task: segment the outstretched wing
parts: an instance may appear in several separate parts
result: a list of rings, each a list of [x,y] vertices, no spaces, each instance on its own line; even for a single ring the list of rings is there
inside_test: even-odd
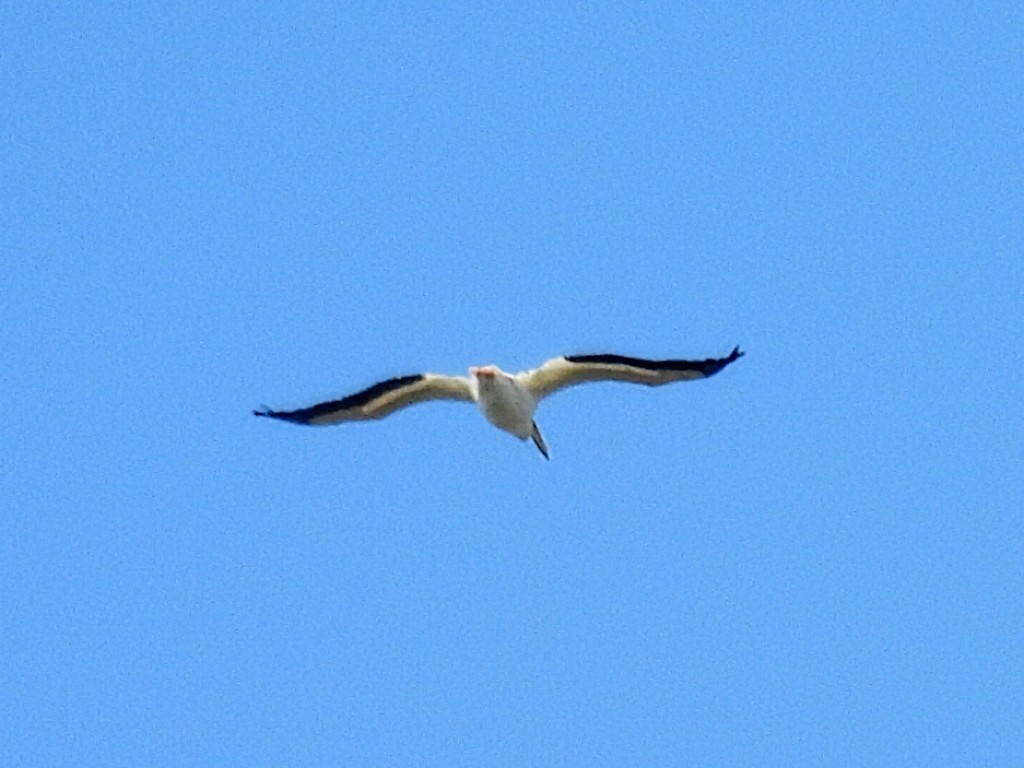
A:
[[[379,419],[407,406],[430,400],[451,400],[474,401],[473,393],[469,379],[431,374],[416,374],[383,381],[342,399],[320,403],[306,408],[291,411],[263,410],[253,411],[254,415],[278,419],[300,424],[315,425],[326,425],[352,421]]]
[[[561,389],[587,382],[602,381],[618,381],[656,386],[673,382],[706,378],[713,375],[743,355],[737,346],[726,358],[710,358],[702,361],[682,360],[650,360],[609,354],[567,356],[550,359],[538,368],[518,374],[516,380],[538,400]]]

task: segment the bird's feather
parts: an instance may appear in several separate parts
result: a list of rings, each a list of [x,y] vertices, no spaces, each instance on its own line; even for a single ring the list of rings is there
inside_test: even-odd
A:
[[[473,392],[469,379],[431,374],[416,374],[382,381],[344,398],[320,403],[309,407],[291,411],[280,411],[274,410],[254,411],[255,415],[268,417],[307,425],[326,425],[350,421],[380,419],[400,409],[414,404],[431,400],[453,400],[474,401]]]
[[[559,357],[546,362],[538,368],[519,374],[516,380],[535,397],[539,399],[565,388],[588,382],[603,381],[617,381],[655,386],[678,381],[706,378],[713,375],[744,354],[737,347],[726,357],[701,360],[654,360],[610,354],[578,355]]]

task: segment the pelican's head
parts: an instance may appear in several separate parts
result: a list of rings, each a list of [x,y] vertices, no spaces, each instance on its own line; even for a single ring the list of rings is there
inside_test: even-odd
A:
[[[493,381],[503,373],[496,365],[486,365],[488,366],[471,367],[469,370],[470,375],[478,381]]]

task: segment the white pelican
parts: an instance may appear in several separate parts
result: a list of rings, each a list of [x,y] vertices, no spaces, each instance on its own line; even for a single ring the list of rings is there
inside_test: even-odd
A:
[[[669,383],[710,377],[743,355],[737,346],[726,358],[698,360],[649,360],[610,354],[567,356],[554,358],[531,370],[510,375],[494,365],[469,368],[469,377],[450,376],[428,373],[403,376],[380,382],[347,397],[292,411],[264,410],[253,411],[254,415],[309,425],[326,425],[351,421],[379,419],[409,405],[430,400],[457,400],[477,403],[483,414],[493,425],[523,440],[531,438],[545,458],[549,460],[549,451],[533,417],[540,400],[561,389],[590,381],[621,381],[655,386]]]

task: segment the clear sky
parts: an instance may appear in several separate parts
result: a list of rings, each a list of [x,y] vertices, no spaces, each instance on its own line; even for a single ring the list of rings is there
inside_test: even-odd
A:
[[[1024,765],[1024,376],[1024,14],[1019,3],[556,4],[36,2],[5,6],[1,32],[0,367],[0,764],[7,766],[954,766]],[[252,418],[253,407],[301,407],[395,375],[496,363],[513,372],[564,352],[700,358],[724,355],[737,343],[748,355],[711,380],[656,389],[604,383],[545,400],[537,416],[553,458],[490,427],[471,406],[430,403],[376,423],[313,429]]]

